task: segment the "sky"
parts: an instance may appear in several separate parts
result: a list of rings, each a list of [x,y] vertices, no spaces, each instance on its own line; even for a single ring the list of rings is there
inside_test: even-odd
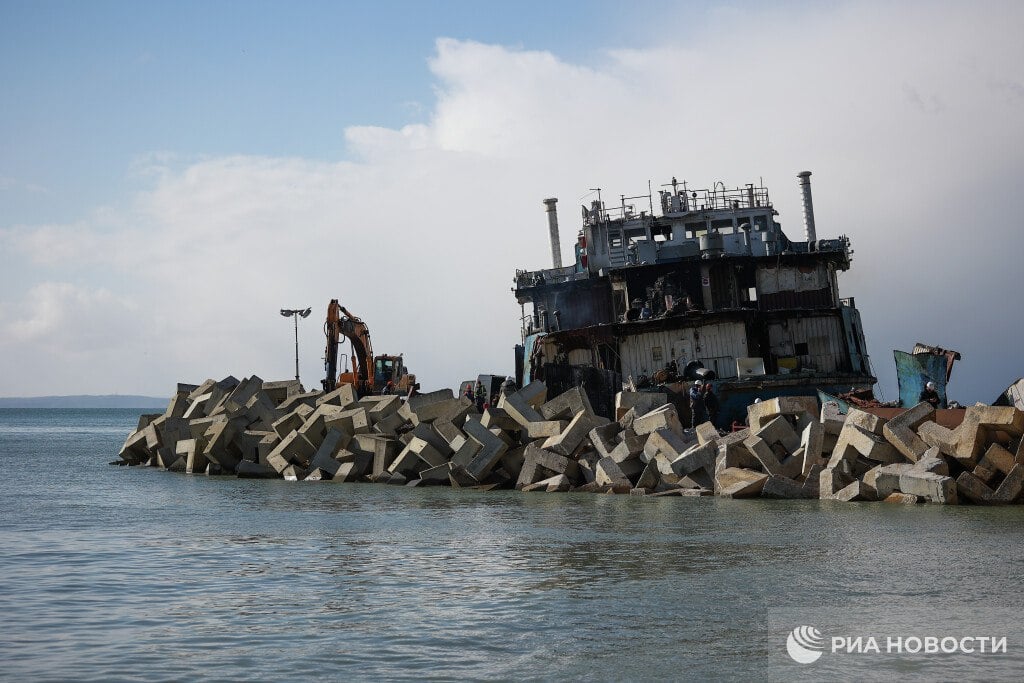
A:
[[[512,374],[520,311],[511,291],[514,271],[551,265],[543,197],[558,197],[565,261],[588,189],[600,186],[605,197],[641,195],[676,176],[696,187],[764,181],[791,239],[803,235],[796,173],[811,169],[818,238],[849,236],[855,253],[839,289],[860,308],[881,398],[897,399],[893,351],[922,342],[961,351],[948,394],[963,403],[988,402],[1024,373],[1024,317],[1020,312],[1024,161],[1024,4],[1009,2],[385,2],[36,2],[0,0],[0,395],[111,394],[171,395],[176,384],[232,375],[284,379],[294,376],[294,327],[278,309],[312,307],[313,315],[299,322],[300,373],[307,388],[323,379],[323,318],[333,297],[368,323],[376,353],[402,354],[426,391],[483,373]]]

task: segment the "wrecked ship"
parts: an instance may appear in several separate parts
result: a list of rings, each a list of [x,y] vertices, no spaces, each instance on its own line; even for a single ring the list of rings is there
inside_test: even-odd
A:
[[[552,393],[583,385],[597,411],[612,415],[615,393],[626,387],[664,391],[681,398],[694,379],[713,380],[721,405],[719,427],[744,420],[746,407],[757,398],[864,390],[875,384],[860,317],[853,298],[840,297],[837,275],[852,264],[849,238],[817,239],[809,170],[797,175],[802,198],[805,239],[791,240],[783,230],[763,182],[730,189],[720,182],[709,189],[693,189],[674,179],[657,192],[658,213],[653,192],[635,197],[620,196],[618,206],[607,206],[596,188],[597,198],[582,207],[582,225],[573,248],[574,262],[562,266],[556,199],[545,199],[554,267],[516,271],[514,293],[522,308],[522,344],[516,347],[517,380],[544,379]]]

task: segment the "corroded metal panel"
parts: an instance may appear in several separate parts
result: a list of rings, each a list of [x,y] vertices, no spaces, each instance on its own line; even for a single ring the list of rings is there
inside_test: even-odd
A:
[[[735,358],[748,356],[745,327],[742,322],[727,322],[693,328],[647,332],[628,336],[619,343],[619,350],[623,376],[651,375],[674,359],[681,370],[689,360],[700,360],[705,366],[716,370],[720,378],[736,377]]]
[[[778,292],[799,292],[819,290],[830,286],[830,280],[829,271],[825,263],[819,263],[812,266],[763,266],[758,269],[756,274],[758,291],[761,296]]]
[[[834,316],[796,317],[780,322],[769,323],[768,330],[771,353],[777,357],[795,357],[800,359],[801,368],[812,368],[820,372],[832,372],[843,370],[848,362],[848,357],[841,320]]]

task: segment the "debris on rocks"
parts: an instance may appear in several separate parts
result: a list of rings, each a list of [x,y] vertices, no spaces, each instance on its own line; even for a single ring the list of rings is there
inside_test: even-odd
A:
[[[852,406],[845,415],[834,402],[820,405],[814,397],[779,397],[748,406],[746,428],[723,435],[709,423],[684,430],[674,406],[663,395],[622,392],[616,399],[616,422],[596,414],[580,387],[552,397],[540,380],[507,394],[480,413],[470,400],[447,389],[410,396],[378,395],[359,397],[350,384],[328,392],[304,392],[298,381],[266,382],[255,376],[179,385],[163,414],[143,415],[121,449],[119,464],[146,465],[183,473],[306,481],[371,482],[410,486],[442,485],[480,490],[512,488],[527,492],[590,492],[656,496],[666,495],[914,503],[1001,505],[1024,502],[1024,411],[1014,406],[972,405],[954,430],[937,424],[932,406],[924,402],[888,420]]]

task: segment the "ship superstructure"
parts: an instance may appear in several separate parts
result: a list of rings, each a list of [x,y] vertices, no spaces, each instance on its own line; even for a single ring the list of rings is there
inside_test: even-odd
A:
[[[583,208],[573,264],[561,267],[555,199],[546,199],[555,268],[516,272],[514,295],[523,307],[523,378],[543,377],[552,388],[582,384],[603,404],[626,382],[643,385],[652,377],[694,376],[714,377],[724,402],[791,394],[814,394],[819,387],[841,392],[874,385],[859,313],[852,298],[840,297],[836,274],[851,267],[850,240],[844,236],[826,240],[816,238],[809,171],[798,174],[804,208],[804,241],[792,241],[783,231],[763,183],[730,189],[718,182],[710,189],[695,190],[673,178],[657,196],[660,212],[655,212],[654,194],[619,199],[619,205],[609,209],[599,197]],[[638,211],[635,200],[645,200],[646,209]]]

